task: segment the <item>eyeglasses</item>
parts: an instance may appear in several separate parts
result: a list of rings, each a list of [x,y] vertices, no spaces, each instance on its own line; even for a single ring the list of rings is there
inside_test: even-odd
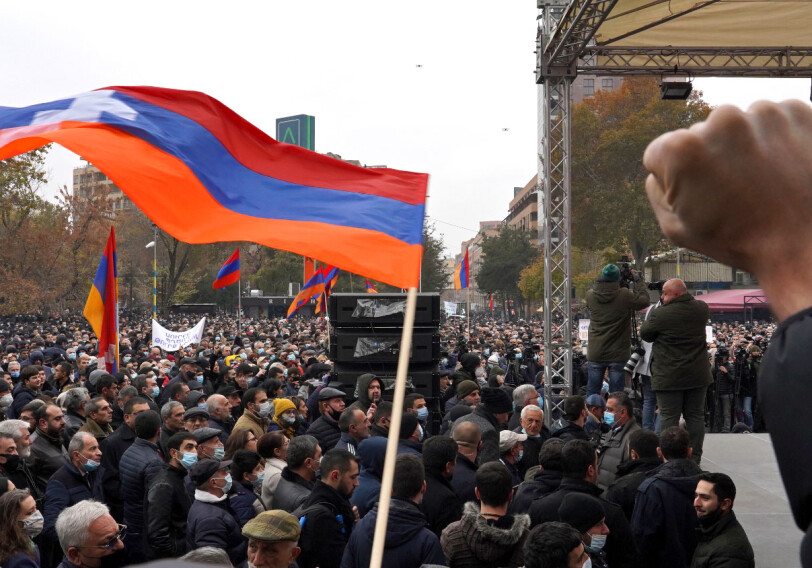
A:
[[[76,548],[92,548],[103,549],[112,551],[115,547],[118,541],[122,541],[126,534],[127,525],[118,524],[118,532],[113,536],[110,539],[107,543],[103,545],[85,546],[76,546]]]

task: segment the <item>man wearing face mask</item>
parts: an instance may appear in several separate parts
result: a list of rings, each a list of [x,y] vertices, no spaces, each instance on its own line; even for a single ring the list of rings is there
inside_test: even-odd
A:
[[[417,393],[411,393],[405,397],[404,406],[407,412],[413,413],[417,415],[420,424],[425,433],[427,423],[429,416],[429,410],[424,395]]]
[[[179,363],[177,373],[164,388],[158,400],[158,404],[162,405],[170,400],[171,392],[175,384],[185,384],[190,388],[201,389],[202,387],[196,380],[197,372],[200,370],[196,359],[192,357],[182,357]]]
[[[195,487],[194,500],[187,517],[187,549],[191,550],[206,546],[210,546],[225,550],[234,566],[244,565],[247,559],[247,541],[242,537],[240,524],[235,513],[229,503],[228,494],[232,487],[233,482],[229,469],[231,464],[230,460],[223,461],[208,459],[201,459],[190,469],[189,476]]]
[[[272,414],[273,406],[270,401],[266,392],[260,388],[249,388],[243,395],[242,400],[244,408],[243,414],[237,421],[231,433],[244,429],[251,431],[258,438],[268,431],[269,421],[268,416]]]
[[[318,441],[320,446],[325,453],[336,446],[341,436],[338,420],[345,408],[344,393],[336,388],[328,387],[324,387],[319,391],[318,398],[319,409],[321,416],[312,423],[308,429],[307,434],[314,436]]]
[[[566,496],[563,500],[558,510],[561,521],[568,524],[577,530],[581,535],[585,551],[589,554],[592,568],[607,568],[606,556],[603,550],[610,533],[605,521],[605,514],[603,506],[597,498],[584,494],[573,493]]]
[[[618,467],[626,463],[629,459],[629,437],[640,428],[633,414],[633,404],[626,392],[616,392],[610,394],[607,401],[607,407],[604,415],[604,419],[611,429],[603,438],[600,452],[598,485],[605,490],[616,481]]]
[[[524,452],[524,448],[523,444],[527,439],[527,435],[518,433],[508,430],[504,430],[500,432],[499,442],[500,462],[504,464],[511,473],[513,480],[513,485],[514,491],[522,481],[516,464],[522,460]]]
[[[8,451],[0,451],[0,461],[5,457],[6,461],[0,465],[0,476],[6,477],[14,484],[17,489],[28,489],[35,500],[38,508],[42,508],[44,504],[44,491],[40,491],[36,484],[35,479],[25,460],[30,457],[33,441],[30,436],[28,423],[21,420],[5,420],[0,423],[0,435],[10,435],[15,442],[17,453],[16,457]]]
[[[44,523],[42,545],[43,566],[53,566],[58,563],[61,552],[56,545],[56,532],[55,527],[59,514],[67,508],[87,499],[103,500],[102,473],[100,469],[102,452],[96,439],[92,434],[85,432],[78,432],[71,438],[68,448],[70,462],[62,467],[52,476],[47,485],[43,512],[45,521]]]
[[[124,566],[129,564],[122,540],[126,528],[116,523],[105,505],[94,500],[85,500],[64,510],[56,521],[56,530],[64,558],[57,568],[100,568]]]
[[[198,460],[197,443],[191,433],[180,431],[169,437],[166,444],[169,461],[161,466],[160,470],[149,483],[145,501],[144,521],[146,528],[147,556],[151,559],[174,557],[184,554],[187,550],[186,541],[187,516],[193,502],[186,488],[184,480],[188,472]]]

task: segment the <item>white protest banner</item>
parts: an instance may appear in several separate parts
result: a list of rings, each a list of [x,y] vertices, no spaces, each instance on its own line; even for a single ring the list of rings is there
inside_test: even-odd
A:
[[[173,332],[168,330],[163,327],[156,321],[152,319],[152,345],[159,347],[168,352],[176,351],[194,343],[199,343],[202,337],[203,332],[205,325],[206,319],[204,316],[194,327],[186,331],[180,332]]]
[[[715,340],[713,326],[709,325],[705,326],[706,334],[706,341],[707,343],[711,343],[715,342]]]
[[[447,300],[444,304],[445,314],[448,316],[452,315],[456,315],[457,311],[457,303],[451,302],[447,302]]]
[[[590,323],[590,319],[579,319],[579,337],[581,341],[588,341],[589,327]]]

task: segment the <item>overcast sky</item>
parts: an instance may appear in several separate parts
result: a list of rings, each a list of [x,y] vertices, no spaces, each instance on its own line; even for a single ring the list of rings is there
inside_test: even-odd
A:
[[[536,87],[533,76],[537,10],[535,0],[479,1],[474,0],[346,1],[277,0],[256,2],[144,1],[135,4],[105,1],[57,2],[30,0],[4,3],[0,27],[3,79],[0,83],[0,106],[25,106],[111,85],[148,85],[201,91],[213,96],[273,136],[277,117],[308,113],[316,117],[316,151],[336,153],[362,163],[430,173],[428,210],[451,255],[459,251],[460,242],[474,236],[480,220],[504,219],[514,186],[524,186],[536,172]],[[757,99],[810,99],[810,80],[701,79],[694,82],[711,105],[735,104],[744,108]],[[51,155],[49,192],[72,183],[72,168],[82,163],[77,156],[58,147]]]

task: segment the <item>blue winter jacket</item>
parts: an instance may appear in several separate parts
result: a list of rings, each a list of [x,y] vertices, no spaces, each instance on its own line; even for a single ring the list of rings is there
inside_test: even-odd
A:
[[[445,558],[438,537],[426,527],[426,518],[415,503],[410,501],[393,498],[391,502],[382,565],[388,568],[413,568],[425,564],[446,565]],[[340,568],[367,568],[370,564],[370,558],[378,509],[376,505],[356,526],[345,549]]]
[[[236,515],[226,499],[218,502],[210,503],[196,499],[190,509],[187,524],[187,550],[193,550],[206,546],[211,546],[226,551],[233,565],[238,568],[246,566],[247,558],[247,539],[242,536],[241,527]]]

